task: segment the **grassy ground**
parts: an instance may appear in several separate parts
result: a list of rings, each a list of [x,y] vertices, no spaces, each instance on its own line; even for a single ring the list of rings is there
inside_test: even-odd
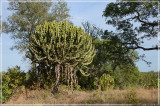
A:
[[[51,95],[51,90],[26,90],[22,89],[18,91],[20,92],[14,94],[8,101],[6,104],[158,104],[158,90],[156,89],[142,89],[142,88],[123,90],[116,90],[98,91],[95,90],[91,91],[73,91],[73,92],[63,87],[60,87],[60,93],[59,93],[55,95]]]

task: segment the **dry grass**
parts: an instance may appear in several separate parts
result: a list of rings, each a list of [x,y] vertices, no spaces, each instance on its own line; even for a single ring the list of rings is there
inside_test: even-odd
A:
[[[76,91],[72,92],[62,87],[60,89],[60,93],[59,93],[55,95],[51,95],[51,90],[27,90],[27,93],[26,90],[22,93],[20,94],[16,94],[10,98],[7,104],[125,104],[128,102],[129,98],[127,98],[127,94],[129,94],[130,90],[116,90],[98,91],[95,90],[91,91]],[[138,104],[158,104],[158,90],[156,89],[148,89],[136,88],[135,91],[137,95],[136,99],[138,100]]]

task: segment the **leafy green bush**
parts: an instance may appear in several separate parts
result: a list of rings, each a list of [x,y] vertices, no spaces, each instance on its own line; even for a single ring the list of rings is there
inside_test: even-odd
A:
[[[19,66],[16,66],[12,68],[9,68],[7,72],[2,74],[2,101],[5,102],[6,102],[13,93],[16,92],[16,88],[25,84],[26,77],[26,73],[21,71]]]
[[[134,86],[138,85],[141,75],[140,72],[137,67],[128,65],[124,66],[126,65],[122,65],[114,71],[114,77],[115,83],[115,87],[121,89],[125,89],[125,88],[130,86]]]
[[[27,74],[27,80],[26,84],[27,82],[26,86],[27,88],[31,88],[34,89],[38,87],[42,88],[46,88],[49,87],[49,88],[53,86],[55,79],[55,75],[53,74],[55,74],[53,69],[48,71],[47,69],[43,69],[43,72],[40,71],[39,74],[36,68],[32,67]]]
[[[108,74],[106,74],[104,73],[100,78],[100,82],[99,82],[101,86],[101,90],[105,90],[111,88],[115,87],[114,86],[114,78]]]
[[[94,76],[90,75],[89,76],[85,76],[80,73],[80,71],[77,71],[78,82],[78,86],[79,85],[81,89],[85,90],[89,90],[94,89]]]
[[[97,87],[98,87],[98,89],[104,90],[109,89],[114,87],[114,78],[108,74],[104,73],[100,78],[99,80],[96,76],[95,79],[94,85]]]
[[[139,82],[140,85],[144,88],[158,88],[158,73],[156,72],[151,71],[149,72],[142,72],[141,74],[141,78]]]

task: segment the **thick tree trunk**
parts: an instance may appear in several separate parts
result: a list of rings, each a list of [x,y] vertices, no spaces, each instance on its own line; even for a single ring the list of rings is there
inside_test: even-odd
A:
[[[39,75],[40,77],[38,78],[41,78],[41,77],[46,81],[48,76],[47,73],[47,71],[45,71],[45,64],[42,62],[39,63],[40,68],[39,72],[40,71]],[[40,88],[44,88],[43,89],[45,88],[44,83],[45,85],[45,82],[41,82],[40,79],[39,79],[40,83]]]
[[[58,93],[59,88],[60,76],[60,64],[58,64],[55,66],[56,80],[52,93],[54,94]]]
[[[41,65],[37,66],[37,82],[39,88],[40,86],[40,66]]]
[[[72,92],[74,87],[76,89],[78,85],[78,77],[76,76],[76,72],[74,68],[74,67],[66,65],[65,68],[65,81],[67,82],[68,88],[68,89],[71,88]]]
[[[36,69],[37,67],[36,68],[36,63],[32,60],[31,59],[32,63],[34,70],[33,70],[36,75],[37,78],[38,74],[38,73]]]
[[[70,67],[71,75],[70,73],[71,81],[71,89],[73,93],[73,83],[74,85],[73,78],[73,69],[74,68]]]
[[[67,77],[68,79],[67,75],[68,77],[68,68],[65,64],[65,82],[67,82]]]
[[[67,67],[67,80],[68,90],[70,87],[69,88],[70,82],[69,84],[70,81],[70,69],[68,65]]]
[[[77,90],[78,82],[78,78],[76,74],[76,71],[74,69],[74,86]]]

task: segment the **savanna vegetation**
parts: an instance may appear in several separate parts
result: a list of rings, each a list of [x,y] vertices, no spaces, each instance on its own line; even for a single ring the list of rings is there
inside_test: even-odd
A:
[[[11,38],[16,41],[12,48],[24,53],[25,53],[25,58],[27,58],[31,61],[32,67],[28,70],[21,70],[20,66],[10,67],[6,72],[2,72],[2,96],[1,98],[3,103],[7,103],[16,104],[20,103],[27,104],[158,104],[158,72],[151,71],[147,72],[140,72],[135,62],[140,60],[150,64],[150,62],[146,61],[143,55],[139,55],[137,50],[140,49],[150,52],[159,49],[159,45],[154,45],[148,48],[142,46],[144,40],[157,37],[158,27],[158,20],[156,19],[158,15],[158,2],[123,2],[109,3],[103,12],[102,16],[106,18],[106,24],[114,26],[117,31],[110,31],[101,29],[89,22],[83,22],[81,27],[75,26],[73,22],[70,21],[69,9],[66,2],[60,1],[54,3],[50,2],[20,2],[16,1],[11,3],[10,1],[8,10],[13,11],[12,15],[8,17],[7,21],[3,23],[2,30],[3,28],[3,33],[11,33]],[[136,27],[134,22],[139,23]]]

